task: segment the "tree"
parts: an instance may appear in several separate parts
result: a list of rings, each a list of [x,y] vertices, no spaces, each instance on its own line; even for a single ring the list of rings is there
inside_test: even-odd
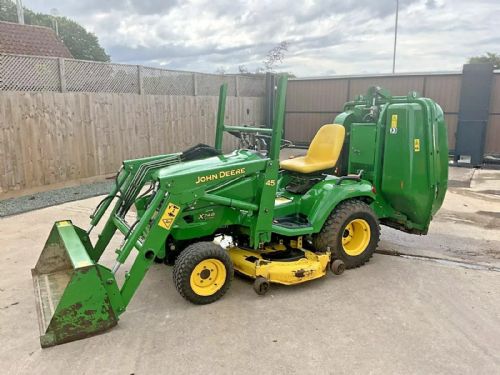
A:
[[[288,52],[289,42],[285,41],[282,41],[275,47],[269,50],[264,61],[265,70],[268,72],[274,71],[275,66],[282,63],[285,57],[285,52]]]
[[[254,74],[263,74],[267,72],[274,72],[275,67],[279,64],[282,64],[285,57],[285,52],[287,52],[289,47],[289,42],[283,41],[276,46],[269,50],[263,62],[263,66],[256,67]],[[239,74],[251,74],[248,69],[246,65],[243,64],[238,66]],[[289,73],[290,76],[295,77],[293,74]]]
[[[8,0],[0,0],[0,19],[1,21],[14,22],[18,22],[16,7],[16,6],[12,1]]]
[[[242,64],[238,66],[238,70],[240,74],[249,74],[249,71],[247,67],[243,64]]]
[[[222,66],[220,66],[216,69],[215,73],[221,75],[225,75],[226,73],[226,68]]]
[[[487,52],[484,55],[472,57],[467,61],[470,63],[491,63],[494,65],[494,69],[500,69],[500,55],[495,53]]]
[[[110,57],[100,45],[96,35],[88,31],[78,23],[65,17],[55,17],[58,23],[59,36],[71,53],[75,59],[99,61],[110,61]],[[25,24],[32,25],[44,26],[52,28],[54,17],[50,15],[41,13],[36,13],[27,8],[24,8],[24,14]],[[16,8],[15,4],[9,0],[0,0],[0,21],[18,22]]]

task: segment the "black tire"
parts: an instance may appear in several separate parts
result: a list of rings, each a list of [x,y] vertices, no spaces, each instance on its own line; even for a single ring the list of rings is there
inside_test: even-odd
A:
[[[339,259],[343,261],[347,269],[357,268],[367,262],[372,256],[378,244],[380,236],[380,225],[377,217],[369,205],[359,200],[349,200],[339,204],[329,216],[320,232],[312,238],[314,247],[318,251],[326,251],[329,246],[332,256],[332,261]],[[369,225],[370,231],[370,236],[368,244],[361,253],[354,255],[349,255],[343,247],[342,240],[345,235],[346,227],[355,219],[360,219],[364,221]]]
[[[346,267],[344,262],[342,260],[338,259],[334,260],[330,263],[330,268],[333,274],[337,275],[341,275],[345,270]]]
[[[265,278],[261,276],[260,276],[255,279],[253,286],[255,292],[259,295],[264,295],[269,291],[270,285],[269,281]]]
[[[163,261],[164,265],[173,266],[177,258],[183,250],[187,248],[188,246],[197,242],[213,242],[213,237],[207,236],[203,237],[193,240],[179,240],[172,242],[168,240],[165,244],[165,249],[166,255]],[[173,249],[171,248],[173,244]]]
[[[199,305],[212,303],[221,298],[229,288],[234,274],[233,265],[228,253],[222,248],[212,242],[197,242],[186,247],[177,258],[173,270],[173,278],[175,287],[182,297],[191,302]],[[218,288],[213,294],[205,295],[201,295],[195,290],[196,286],[191,284],[191,276],[196,267],[201,263],[208,260],[217,260],[222,264],[225,270],[225,275],[222,286],[215,284]],[[207,281],[211,274],[208,269],[208,275],[202,278]]]

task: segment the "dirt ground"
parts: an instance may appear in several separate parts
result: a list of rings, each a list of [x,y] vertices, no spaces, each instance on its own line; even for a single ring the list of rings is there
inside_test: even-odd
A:
[[[204,306],[191,305],[179,296],[172,285],[171,267],[156,265],[152,267],[118,325],[105,334],[47,349],[41,350],[30,269],[34,266],[54,220],[67,218],[87,229],[89,214],[100,198],[86,199],[0,219],[0,354],[1,372],[7,374],[130,374],[187,373],[192,374],[301,373],[408,373],[489,374],[500,373],[500,172],[451,168],[450,186],[444,205],[435,218],[427,236],[408,235],[383,226],[379,249],[384,252],[400,252],[406,256],[375,255],[366,266],[295,287],[274,286],[265,297],[256,296],[250,281],[236,277],[227,295],[216,303]],[[112,245],[103,258],[106,265],[112,264],[114,254]],[[120,271],[120,275],[129,268],[127,264]]]

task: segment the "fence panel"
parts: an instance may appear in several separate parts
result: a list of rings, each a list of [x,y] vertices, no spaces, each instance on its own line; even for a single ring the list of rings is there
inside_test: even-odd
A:
[[[179,72],[155,68],[143,67],[141,71],[142,85],[143,90],[142,93],[156,95],[194,95],[194,88],[195,86],[194,79],[195,73]]]
[[[308,145],[321,125],[332,121],[341,110],[344,102],[353,99],[360,94],[364,94],[370,86],[379,86],[387,89],[394,95],[405,95],[410,91],[416,91],[423,96],[433,98],[443,109],[448,130],[448,140],[450,151],[455,148],[459,109],[462,73],[444,73],[436,74],[404,74],[392,76],[358,76],[337,78],[299,79],[289,81],[287,96],[287,105],[285,119],[285,136],[297,144]],[[490,110],[490,116],[487,130],[485,146],[485,154],[500,155],[500,74],[496,73],[494,77]]]
[[[34,93],[12,92],[0,92],[0,193],[115,173],[123,160],[152,155],[179,151],[199,143],[213,144],[218,100],[216,96],[143,95],[103,93],[58,93],[54,92]],[[262,124],[264,118],[264,97],[229,97],[226,106],[226,124]],[[236,146],[235,137],[226,135],[223,142],[227,152]]]
[[[97,92],[120,93],[139,93],[138,67],[134,65],[115,64],[65,59],[64,61],[65,67],[64,67],[66,86],[66,91],[77,92]]]
[[[239,75],[238,78],[238,96],[245,97],[260,97],[265,96],[266,92],[265,81],[265,76],[251,76]]]
[[[105,175],[115,172],[123,160],[181,150],[200,142],[213,144],[219,87],[223,82],[228,84],[228,98],[226,106],[226,123],[255,125],[264,123],[265,76],[219,75],[177,71],[131,65],[46,57],[0,54],[0,193]],[[229,136],[223,141],[227,151],[237,146],[234,137]]]
[[[197,95],[204,96],[213,96],[218,95],[220,86],[224,83],[228,83],[228,89],[227,96],[236,96],[236,76],[228,75],[197,74]]]
[[[496,73],[494,77],[492,85],[492,90],[491,97],[490,110],[491,114],[498,115],[500,115],[500,74]]]
[[[331,79],[329,80],[291,80],[289,83],[289,89],[287,93],[287,111],[302,112],[310,112],[314,113],[323,112],[338,112],[342,111],[343,106],[348,98],[348,87],[349,81],[346,79]]]
[[[500,155],[500,74],[495,74],[492,86],[492,93],[490,105],[490,113],[487,131],[486,133],[485,152],[487,154],[491,154]]]
[[[57,58],[25,56],[17,55],[8,55],[0,54],[0,84],[1,90],[24,91],[60,91],[59,66]]]
[[[154,95],[207,96],[217,96],[222,83],[228,83],[228,96],[260,97],[265,95],[265,75],[223,75],[178,71],[133,65],[109,63],[47,57],[0,54],[0,91],[29,91],[86,92],[121,93],[132,93]]]
[[[425,77],[425,90],[421,93],[423,96],[431,98],[439,104],[447,114],[458,114],[459,110],[461,83],[461,74],[448,75],[430,75]]]
[[[424,88],[424,80],[422,76],[397,76],[393,77],[377,77],[355,78],[351,78],[349,97],[352,101],[358,95],[366,93],[369,87],[374,86],[379,86],[389,90],[392,95],[406,95],[411,91],[416,91],[421,94]]]

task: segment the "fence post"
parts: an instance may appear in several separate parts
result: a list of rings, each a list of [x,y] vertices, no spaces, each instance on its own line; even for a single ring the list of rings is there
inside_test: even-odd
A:
[[[235,96],[238,97],[240,96],[239,83],[239,75],[236,75],[235,78]]]
[[[137,65],[137,70],[138,88],[138,94],[144,94],[143,81],[143,75],[142,68],[144,68],[140,65]]]
[[[274,74],[267,72],[265,77],[266,83],[265,111],[265,123],[266,127],[271,128],[273,123],[274,116],[275,90],[276,77]],[[286,126],[283,131],[286,132]]]
[[[65,65],[64,58],[58,58],[59,78],[60,88],[60,92],[64,93],[65,92],[67,91],[66,83],[65,70]]]
[[[351,99],[351,78],[347,78],[347,89],[346,98],[346,102],[349,102]]]
[[[195,72],[192,73],[193,79],[193,95],[196,96],[198,95],[198,90],[197,77],[197,73]]]

